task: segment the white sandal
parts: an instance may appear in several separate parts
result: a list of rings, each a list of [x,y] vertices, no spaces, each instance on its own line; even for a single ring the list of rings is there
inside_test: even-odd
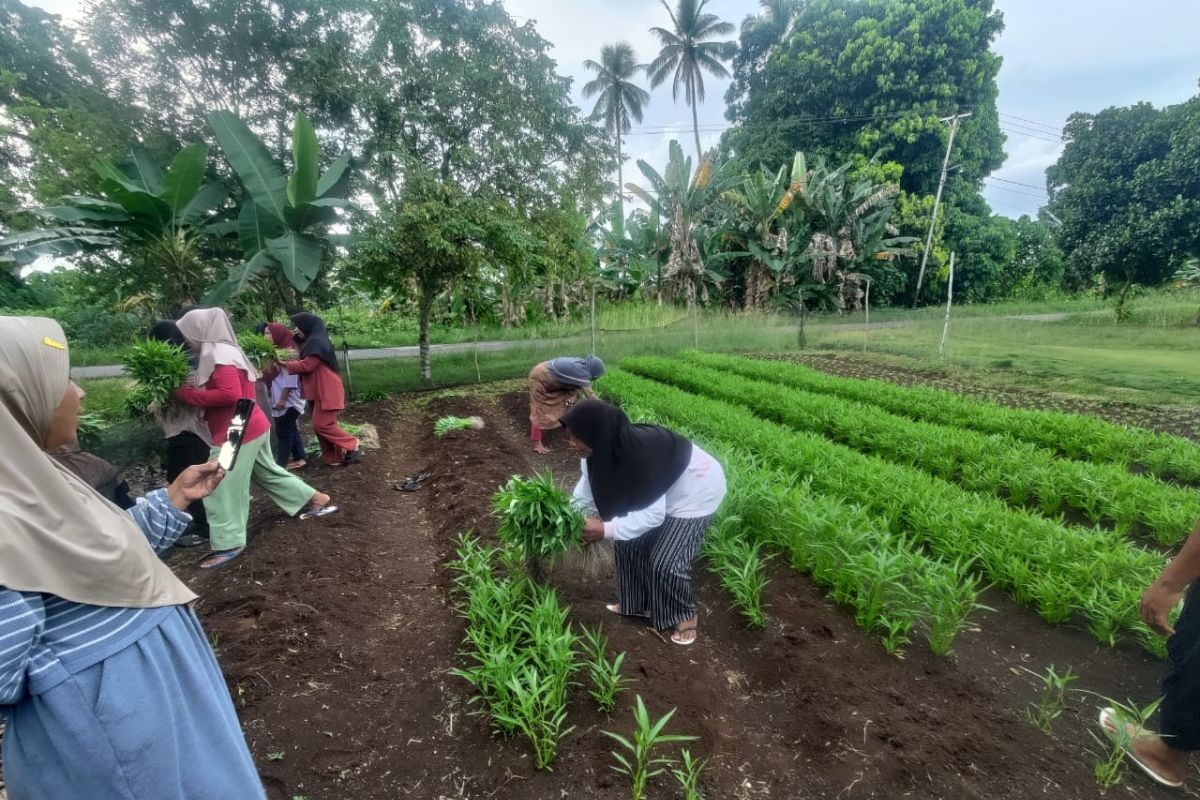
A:
[[[1153,780],[1160,785],[1170,788],[1181,788],[1184,784],[1180,782],[1171,781],[1161,775],[1137,757],[1131,747],[1124,748],[1127,757]],[[1115,709],[1107,707],[1100,711],[1099,723],[1106,736],[1115,743],[1119,736],[1117,715]]]

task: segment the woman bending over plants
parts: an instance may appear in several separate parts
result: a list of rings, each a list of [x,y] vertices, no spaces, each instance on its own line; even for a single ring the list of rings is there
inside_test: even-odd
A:
[[[648,618],[658,631],[671,630],[672,643],[691,646],[697,638],[697,618],[691,568],[710,522],[725,496],[726,484],[723,469],[715,459],[687,439],[659,425],[632,424],[620,408],[589,398],[566,412],[561,419],[570,447],[582,456],[581,477],[574,493],[575,503],[587,516],[582,535],[586,545],[610,538],[615,544],[618,603],[606,607],[615,614]]]
[[[542,431],[558,428],[560,417],[577,401],[580,391],[590,398],[594,397],[592,382],[605,374],[605,366],[602,360],[595,356],[585,358],[561,357],[539,363],[530,373],[530,438],[534,445],[534,453],[545,454],[550,452],[542,442]]]

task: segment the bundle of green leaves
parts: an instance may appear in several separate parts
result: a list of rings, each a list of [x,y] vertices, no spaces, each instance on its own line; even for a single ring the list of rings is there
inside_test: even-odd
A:
[[[255,367],[261,372],[265,366],[278,358],[278,353],[272,341],[263,335],[255,333],[246,333],[239,335],[238,340],[239,347]]]
[[[498,533],[502,541],[518,546],[527,559],[551,560],[556,556],[580,545],[580,535],[584,522],[583,516],[572,504],[570,496],[555,484],[552,473],[546,472],[527,479],[515,475],[493,498],[493,509],[501,521]]]
[[[137,383],[126,399],[126,410],[131,417],[146,413],[152,406],[164,406],[171,398],[171,393],[185,382],[190,369],[187,356],[181,348],[171,344],[154,340],[143,340],[133,345],[123,360],[127,372]]]
[[[465,418],[453,416],[446,416],[437,420],[434,427],[435,435],[440,438],[453,431],[470,428],[474,428],[479,429],[483,427],[481,418],[477,417],[471,417]]]

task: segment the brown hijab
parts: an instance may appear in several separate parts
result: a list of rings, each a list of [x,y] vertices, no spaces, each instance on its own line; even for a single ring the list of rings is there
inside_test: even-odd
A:
[[[78,603],[127,607],[156,607],[189,603],[197,597],[160,560],[131,516],[116,507],[43,451],[57,409],[69,386],[69,359],[63,330],[54,320],[28,317],[0,317],[0,442],[0,540],[0,586],[19,591],[49,593]]]

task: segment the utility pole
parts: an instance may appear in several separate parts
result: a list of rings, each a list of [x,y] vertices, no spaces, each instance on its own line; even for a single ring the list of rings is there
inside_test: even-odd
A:
[[[950,133],[938,185],[935,196],[935,201],[930,224],[920,266],[916,288],[913,299],[913,307],[915,308],[918,302],[931,246],[941,199],[946,181],[952,149],[959,121],[971,116],[971,112],[965,112],[941,119],[941,122],[950,122]]]
[[[943,358],[947,341],[949,328],[953,291],[955,254],[952,250],[949,265],[949,277],[947,293],[947,300],[943,331],[939,348],[939,359]]]

